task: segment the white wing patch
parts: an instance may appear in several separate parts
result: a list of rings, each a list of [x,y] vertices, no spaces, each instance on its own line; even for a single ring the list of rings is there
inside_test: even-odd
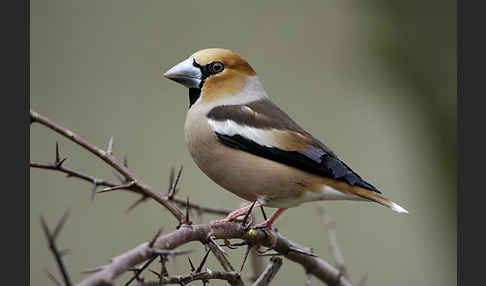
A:
[[[272,130],[262,130],[257,128],[241,125],[231,120],[219,121],[208,119],[208,122],[214,131],[220,134],[230,136],[239,135],[256,143],[263,146],[270,147],[275,147],[275,142],[272,138]]]

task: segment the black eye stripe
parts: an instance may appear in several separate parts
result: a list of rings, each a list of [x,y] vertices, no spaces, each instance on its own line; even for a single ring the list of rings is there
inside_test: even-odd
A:
[[[193,61],[193,66],[199,68],[202,74],[202,77],[201,82],[199,88],[202,88],[206,79],[207,78],[212,75],[219,73],[223,71],[225,67],[223,63],[219,61],[216,61],[203,66],[203,65],[198,64],[194,58]]]

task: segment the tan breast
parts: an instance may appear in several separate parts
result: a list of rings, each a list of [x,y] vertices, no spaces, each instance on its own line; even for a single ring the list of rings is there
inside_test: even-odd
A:
[[[228,147],[220,143],[208,123],[206,115],[212,107],[196,104],[191,107],[187,114],[185,126],[185,140],[190,153],[198,167],[217,184],[238,196],[249,201],[254,201],[258,199],[264,199],[268,206],[285,207],[294,206],[306,201],[307,191],[316,191],[322,188],[323,178],[285,165],[280,163],[265,159],[243,151]]]

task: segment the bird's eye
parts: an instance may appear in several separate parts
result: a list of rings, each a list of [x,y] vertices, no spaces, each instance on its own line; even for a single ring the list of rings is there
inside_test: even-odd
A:
[[[224,70],[224,64],[221,62],[213,62],[210,66],[211,73],[215,74],[220,72]]]

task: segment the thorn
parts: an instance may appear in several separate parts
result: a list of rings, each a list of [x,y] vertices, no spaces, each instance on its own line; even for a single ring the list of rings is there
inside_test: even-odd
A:
[[[142,197],[136,201],[131,205],[129,206],[125,212],[125,213],[129,214],[128,213],[131,211],[137,206],[141,203],[145,201],[148,197],[146,195],[142,195]]]
[[[48,271],[44,269],[44,271],[50,280],[54,282],[57,286],[61,286],[63,285],[53,274]]]
[[[164,228],[160,228],[157,232],[155,236],[153,237],[148,246],[150,247],[148,248],[153,248],[153,246],[156,240],[157,240],[161,233],[163,229]]]
[[[60,168],[64,162],[69,158],[66,157],[64,158],[55,165],[57,166],[55,167]]]
[[[242,222],[242,224],[244,227],[247,223],[247,220],[253,209],[255,204],[256,204],[257,201],[254,201],[250,207],[244,218]]]
[[[93,202],[94,202],[94,198],[96,193],[97,193],[97,189],[98,185],[96,181],[97,180],[93,180],[93,187],[91,191],[90,197],[90,201]]]
[[[190,213],[189,215],[190,210],[189,197],[187,197],[186,204],[186,211],[185,224],[190,225],[193,223],[190,220]]]
[[[168,276],[168,272],[166,266],[166,262],[168,261],[166,255],[160,255],[159,258],[160,256],[161,270],[161,274],[160,272],[161,277],[166,276],[166,277]]]
[[[242,264],[240,268],[240,271],[239,272],[241,273],[244,267],[246,261],[251,249],[253,246],[249,244],[248,244],[244,257]]]
[[[188,260],[191,268],[191,272],[194,272],[195,270],[195,268],[192,262],[190,257],[188,255]]]
[[[113,141],[114,139],[112,135],[109,140],[108,147],[106,152],[108,155],[112,155]]]
[[[213,244],[222,254],[223,252],[223,255],[228,256],[229,256],[227,252],[215,241],[212,235],[209,235],[208,238],[209,242]]]
[[[309,252],[299,249],[293,247],[289,247],[289,252],[291,251],[306,255],[313,257],[317,257],[318,256],[314,254],[310,252]]]
[[[127,189],[135,185],[135,181],[131,181],[125,184],[121,184],[116,186],[110,187],[108,187],[96,192],[97,193],[102,193],[116,190],[123,189]]]
[[[57,141],[56,144],[56,156],[54,164],[55,164],[56,168],[60,168],[67,158],[68,157],[62,158],[64,159],[60,159],[59,145]]]
[[[159,278],[161,278],[161,275],[157,272],[151,269],[149,269],[150,272],[154,274]]]
[[[123,161],[123,165],[128,168],[128,164],[127,157],[125,154]]]
[[[176,193],[176,188],[178,184],[182,174],[183,168],[182,164],[175,178],[173,180],[174,170],[175,169],[171,168],[170,181],[171,182],[170,187],[168,193],[168,199],[172,199]]]
[[[47,226],[47,224],[43,216],[40,216],[41,225],[45,235],[50,245],[52,241],[52,239],[51,235]]]
[[[93,268],[87,269],[81,272],[83,274],[89,274],[98,272],[104,269],[106,267],[104,266],[97,266],[99,267],[95,267]]]
[[[155,256],[150,259],[141,267],[137,270],[138,269],[135,269],[135,273],[125,284],[125,286],[127,286],[134,280],[140,281],[141,280],[139,276],[157,257],[158,256]]]
[[[208,249],[196,271],[196,273],[200,273],[207,259],[210,252],[210,248],[208,248]]]
[[[264,210],[264,208],[262,204],[260,207],[263,217],[265,221],[267,220],[267,216]]]
[[[57,141],[56,142],[56,149],[55,160],[56,166],[57,164],[60,160],[59,145]]]
[[[175,170],[173,166],[171,166],[169,174],[169,181],[168,190],[170,191],[171,188],[174,181],[175,171]]]
[[[70,211],[71,210],[67,209],[56,226],[52,234],[52,240],[54,241],[57,237],[59,233],[64,225],[69,215]]]

